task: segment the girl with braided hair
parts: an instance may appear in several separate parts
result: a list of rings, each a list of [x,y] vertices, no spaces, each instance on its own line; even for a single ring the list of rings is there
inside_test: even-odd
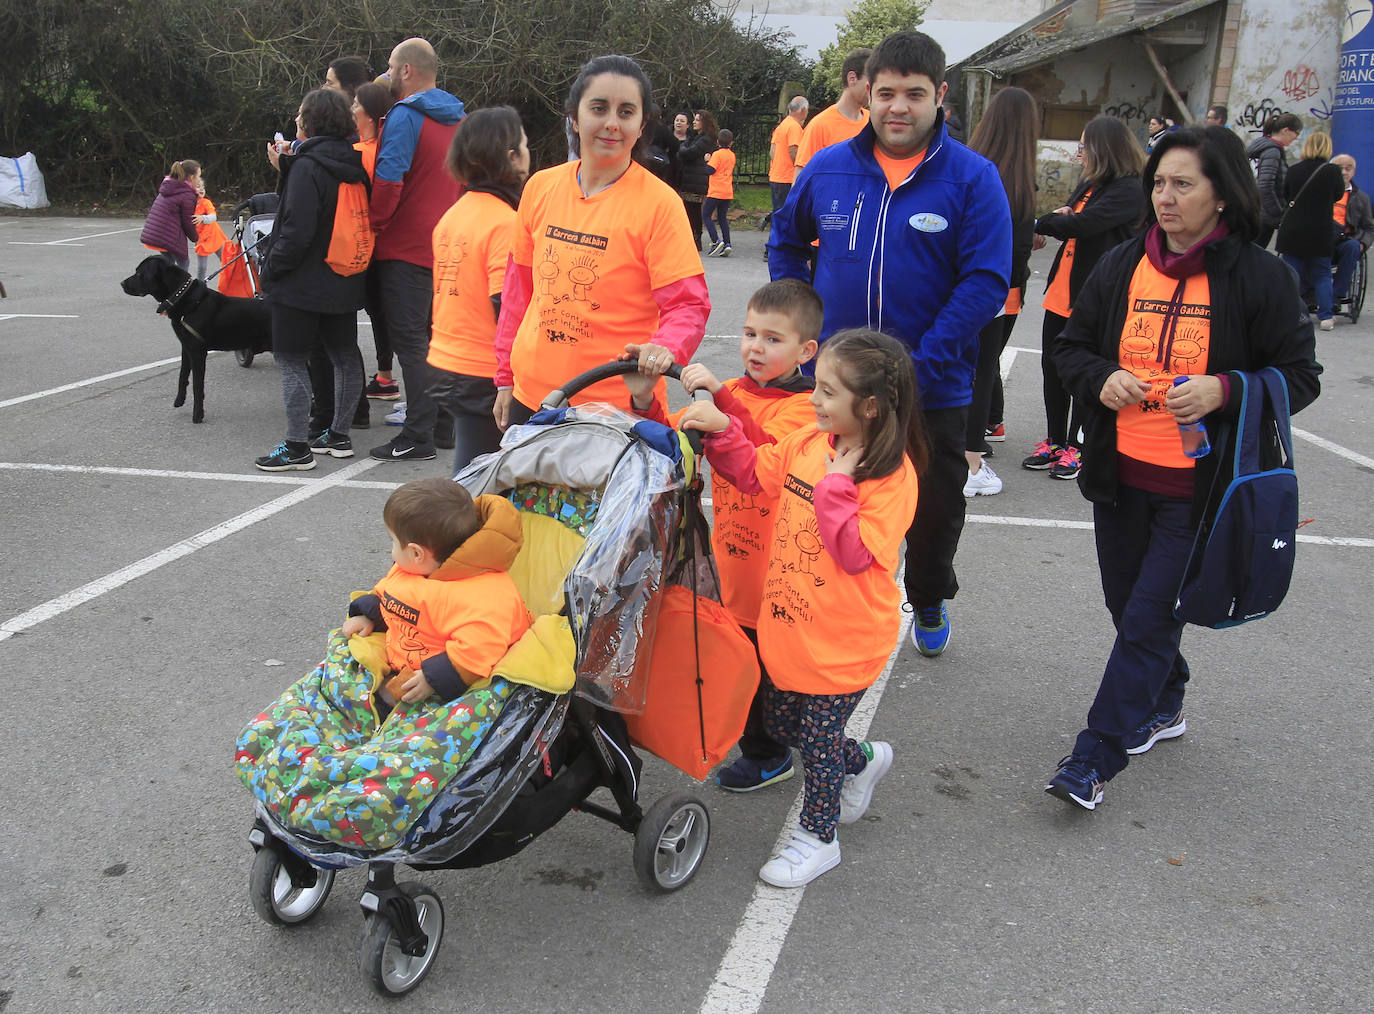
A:
[[[776,501],[773,536],[757,626],[759,651],[769,675],[763,685],[765,730],[776,741],[799,749],[805,776],[804,803],[798,827],[758,875],[777,887],[800,887],[840,863],[837,823],[854,823],[867,810],[874,787],[892,765],[892,748],[885,742],[858,743],[843,731],[865,690],[875,682],[900,636],[901,591],[895,580],[903,539],[917,508],[917,479],[929,456],[910,355],[899,341],[871,330],[855,329],[836,333],[822,347],[815,369],[816,387],[810,398],[817,420],[770,445],[754,447],[737,419],[703,401],[686,409],[679,426],[704,431],[706,454],[717,474],[745,494],[763,493]],[[855,630],[871,631],[874,636],[856,640]]]

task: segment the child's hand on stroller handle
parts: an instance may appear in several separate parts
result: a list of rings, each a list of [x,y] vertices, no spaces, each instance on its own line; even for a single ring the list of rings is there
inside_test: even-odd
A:
[[[714,405],[714,401],[704,400],[697,400],[684,411],[679,421],[679,429],[684,430],[696,430],[707,433],[721,432],[729,426],[730,417]]]

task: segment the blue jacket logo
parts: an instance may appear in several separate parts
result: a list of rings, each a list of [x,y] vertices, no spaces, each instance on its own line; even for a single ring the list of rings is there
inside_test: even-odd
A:
[[[941,232],[948,228],[948,221],[943,217],[932,212],[917,213],[909,218],[909,224],[915,229],[922,232],[931,233]]]

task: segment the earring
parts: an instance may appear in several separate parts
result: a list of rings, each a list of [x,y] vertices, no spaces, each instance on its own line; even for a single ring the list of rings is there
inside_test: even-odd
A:
[[[1220,215],[1220,213],[1224,212],[1224,205],[1220,205],[1217,207],[1217,211]]]

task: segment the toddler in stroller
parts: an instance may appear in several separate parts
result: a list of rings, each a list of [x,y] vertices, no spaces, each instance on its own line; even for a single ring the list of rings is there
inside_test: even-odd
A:
[[[423,869],[476,867],[515,855],[574,808],[602,818],[635,835],[634,868],[642,883],[654,891],[673,891],[692,880],[706,851],[710,821],[704,804],[690,792],[672,792],[644,811],[637,803],[641,764],[622,713],[646,712],[661,602],[676,585],[716,594],[714,567],[698,527],[691,524],[700,490],[693,454],[672,430],[598,405],[545,413],[507,433],[500,451],[477,459],[455,479],[492,513],[518,517],[520,546],[507,572],[536,619],[490,672],[454,701],[414,700],[417,685],[408,681],[394,710],[381,721],[372,700],[389,666],[366,639],[333,634],[327,660],[252,721],[237,741],[236,768],[256,799],[251,897],[260,916],[275,924],[300,925],[320,911],[338,868],[368,865],[361,966],[375,990],[396,996],[412,990],[432,969],[445,923],[439,896],[418,884],[396,884],[396,863]],[[725,751],[739,735],[758,674],[715,666],[698,676],[696,699],[710,698],[714,681],[740,687],[737,719],[722,735]],[[754,656],[741,632],[711,628],[707,634],[739,637],[746,662]],[[588,798],[601,787],[610,791],[614,808]],[[665,654],[692,657],[691,646],[667,644]],[[419,670],[431,684],[429,664]]]

